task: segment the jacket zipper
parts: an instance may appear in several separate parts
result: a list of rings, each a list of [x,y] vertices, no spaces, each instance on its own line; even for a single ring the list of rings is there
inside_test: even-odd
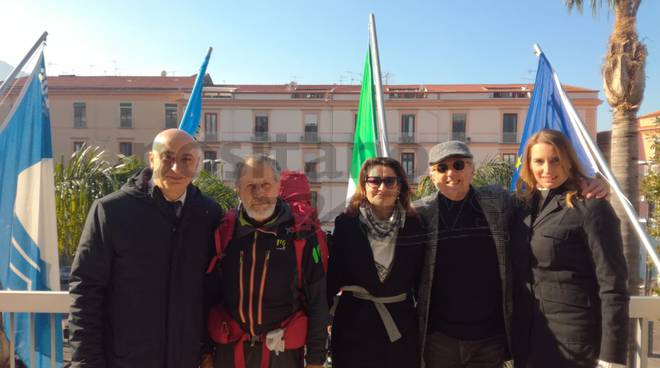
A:
[[[244,289],[243,271],[244,259],[244,251],[242,250],[240,251],[239,262],[239,315],[242,323],[246,322],[245,316],[243,311]]]
[[[261,325],[262,323],[262,317],[263,295],[264,291],[266,276],[267,276],[269,257],[270,259],[270,249],[266,253],[264,264],[261,275],[260,287],[259,294],[258,317],[258,324]]]
[[[250,275],[249,302],[248,300],[249,308],[248,312],[250,332],[251,336],[256,336],[254,329],[254,321],[253,314],[254,310],[253,305],[254,283],[254,278],[256,263],[256,246],[258,234],[257,230],[254,233],[254,238],[252,246],[252,261]]]

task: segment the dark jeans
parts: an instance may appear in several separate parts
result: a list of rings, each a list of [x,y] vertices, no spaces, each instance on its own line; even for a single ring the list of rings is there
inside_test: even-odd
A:
[[[480,340],[469,341],[457,339],[446,335],[440,332],[434,331],[427,336],[424,354],[426,368],[500,368],[506,359],[506,355],[507,347],[505,335],[500,335]]]
[[[270,360],[268,366],[270,368],[303,368],[303,349],[287,350],[276,355],[273,351],[269,353]],[[234,344],[224,345],[220,345],[216,344],[215,359],[215,368],[230,368],[234,367]],[[245,342],[244,345],[244,352],[246,368],[259,368],[262,354],[262,344]]]

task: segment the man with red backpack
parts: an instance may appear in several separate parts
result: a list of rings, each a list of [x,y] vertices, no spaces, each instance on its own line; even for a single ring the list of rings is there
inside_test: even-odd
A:
[[[324,234],[310,216],[313,212],[304,197],[309,195],[309,186],[289,194],[288,203],[280,194],[280,171],[276,161],[266,156],[249,157],[236,165],[237,182],[236,186],[241,205],[224,216],[216,235],[216,256],[207,271],[216,284],[209,287],[218,302],[209,311],[208,332],[215,345],[215,357],[205,356],[203,367],[222,367],[249,368],[296,368],[309,367],[321,367],[326,358],[326,329],[328,310],[325,293],[326,283],[324,266],[327,255]]]

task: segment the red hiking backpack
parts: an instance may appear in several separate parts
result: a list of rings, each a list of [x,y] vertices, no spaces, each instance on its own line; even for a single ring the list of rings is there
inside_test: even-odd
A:
[[[311,204],[311,190],[306,176],[300,172],[282,171],[280,181],[281,188],[279,195],[290,207],[294,222],[290,230],[294,235],[294,245],[298,278],[298,288],[302,289],[303,272],[302,265],[303,252],[306,244],[307,237],[316,236],[319,247],[312,250],[314,258],[319,257],[325,272],[327,271],[328,253],[327,242],[315,209]],[[250,340],[250,335],[241,328],[239,323],[232,318],[220,305],[210,308],[207,327],[210,336],[216,343],[223,344],[234,343],[234,354],[235,368],[245,368],[243,349],[243,342]],[[305,345],[308,320],[304,312],[300,310],[283,322],[281,326],[284,330],[284,338],[287,349],[298,349]],[[211,273],[227,248],[232,238],[238,214],[236,209],[232,209],[223,218],[215,234],[215,242],[216,254],[210,263],[206,273]],[[269,351],[263,342],[261,368],[267,368],[269,360]]]

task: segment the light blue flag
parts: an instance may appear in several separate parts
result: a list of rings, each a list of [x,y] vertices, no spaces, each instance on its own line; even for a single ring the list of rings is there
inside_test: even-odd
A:
[[[521,164],[521,158],[528,139],[537,132],[543,129],[551,129],[560,131],[569,138],[587,175],[593,176],[596,168],[593,158],[587,153],[586,144],[580,137],[573,124],[583,125],[577,113],[563,90],[558,77],[544,54],[540,53],[535,83],[521,139],[515,171],[511,184],[510,190],[514,191]]]
[[[51,132],[47,93],[47,84],[43,52],[30,76],[25,78],[25,84],[6,119],[0,122],[0,282],[3,290],[59,290],[59,266],[58,259]],[[26,313],[16,313],[14,320],[14,335],[17,356],[29,367],[50,367],[54,347],[56,367],[62,367],[62,344],[61,315],[54,317],[55,328],[55,341],[51,341],[51,316],[47,314],[36,314],[34,330],[30,328],[30,316]],[[10,315],[5,313],[3,317],[5,332],[9,337]],[[32,348],[35,352],[34,365],[30,362]],[[31,336],[34,332],[35,347],[31,347]]]
[[[209,48],[208,52],[197,76],[189,99],[181,121],[179,127],[180,130],[184,130],[191,135],[195,136],[200,123],[202,104],[202,94],[203,82],[207,67],[211,56],[212,48]]]

